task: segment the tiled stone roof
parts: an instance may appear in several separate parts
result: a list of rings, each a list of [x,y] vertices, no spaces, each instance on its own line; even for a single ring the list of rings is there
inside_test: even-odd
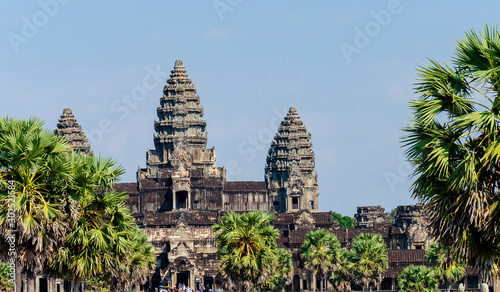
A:
[[[226,182],[224,185],[224,191],[229,192],[267,192],[266,186],[264,181],[234,181],[230,182]]]

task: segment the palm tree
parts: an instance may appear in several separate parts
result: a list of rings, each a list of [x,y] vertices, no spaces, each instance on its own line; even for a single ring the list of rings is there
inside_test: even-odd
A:
[[[352,264],[350,260],[352,256],[351,255],[350,251],[344,249],[340,249],[339,266],[337,270],[333,272],[330,281],[333,287],[338,290],[345,292],[350,291],[351,287],[352,275]]]
[[[417,266],[411,265],[406,267],[398,277],[397,280],[397,286],[396,290],[399,292],[401,291],[410,292],[439,292],[438,288],[439,284],[437,278],[436,280],[434,272],[431,268],[424,266]]]
[[[500,34],[497,27],[490,27],[485,25],[480,33],[470,30],[457,44],[452,67],[430,60],[431,64],[418,68],[420,77],[415,91],[422,96],[409,104],[413,112],[412,123],[404,130],[409,133],[403,139],[407,157],[415,166],[414,175],[416,179],[412,187],[413,197],[426,204],[433,233],[440,237],[441,243],[451,248],[451,252],[457,256],[468,260],[486,279],[490,276],[499,277],[500,234],[496,231],[500,228],[500,208],[498,192],[500,180],[500,114]]]
[[[78,204],[74,211],[76,213],[71,232],[67,235],[66,240],[61,246],[50,264],[54,273],[63,275],[67,277],[71,277],[74,282],[73,292],[80,291],[81,281],[94,276],[103,275],[110,280],[117,275],[118,271],[126,267],[126,256],[133,248],[132,238],[135,224],[129,210],[124,205],[127,199],[126,194],[110,192],[111,185],[123,172],[123,168],[110,158],[97,157],[90,155],[73,153],[70,158],[75,183],[75,188],[71,194]]]
[[[28,120],[20,120],[13,118],[1,118],[0,123],[0,188],[0,234],[1,242],[5,244],[11,230],[18,230],[15,234],[16,252],[16,286],[19,290],[21,286],[21,272],[26,273],[28,281],[27,291],[34,291],[34,274],[43,270],[45,266],[52,258],[58,246],[69,230],[68,219],[66,215],[62,210],[66,207],[68,188],[71,184],[70,169],[65,157],[70,150],[69,146],[60,138],[42,128],[43,122],[35,117]],[[13,197],[9,197],[7,190],[8,181],[13,182],[14,192]],[[10,212],[14,212],[16,221],[9,221]],[[13,210],[9,211],[10,202],[16,202]]]
[[[351,270],[355,282],[363,285],[363,292],[368,288],[371,290],[372,286],[378,285],[381,281],[382,273],[388,269],[387,256],[387,247],[381,235],[379,234],[362,233],[353,239],[350,255],[350,261],[352,265]]]
[[[339,261],[339,252],[340,244],[335,235],[326,230],[317,230],[315,231],[311,231],[306,234],[303,244],[302,243],[300,254],[307,270],[316,276],[320,282],[320,291],[323,292],[323,280],[333,271],[337,269]]]
[[[269,279],[264,283],[260,286],[266,291],[279,291],[291,283],[293,275],[293,267],[292,256],[286,249],[280,248],[277,251],[277,259],[274,271]]]
[[[459,260],[455,260],[449,252],[447,252],[441,244],[433,244],[426,253],[426,261],[432,264],[436,264],[437,265],[433,268],[437,278],[447,285],[447,291],[450,292],[451,286],[464,277],[465,273],[465,267],[463,263]]]
[[[219,272],[222,277],[234,283],[237,289],[244,291],[251,291],[261,283],[266,282],[273,274],[276,267],[277,255],[277,246],[275,241],[279,236],[279,232],[270,224],[274,218],[273,214],[260,211],[255,211],[239,215],[233,212],[226,213],[213,227],[214,231],[218,232],[215,236],[218,248],[217,256],[219,267]]]
[[[4,262],[0,262],[0,291],[3,292],[12,292],[14,287],[13,278],[14,278],[11,273],[11,269],[9,264]]]

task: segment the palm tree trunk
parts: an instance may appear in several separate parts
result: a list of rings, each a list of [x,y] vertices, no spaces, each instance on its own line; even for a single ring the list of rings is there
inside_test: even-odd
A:
[[[27,292],[35,292],[35,280],[34,273],[32,271],[28,270],[27,273]]]
[[[451,290],[451,286],[449,283],[447,287],[447,292],[450,292]]]
[[[319,276],[320,284],[320,292],[323,292],[323,276],[321,275]]]
[[[15,267],[15,287],[16,291],[14,292],[22,292],[22,277],[21,266],[19,262],[17,261],[16,260]]]
[[[73,283],[73,291],[71,292],[80,292],[81,284],[81,280],[80,278],[76,278]]]

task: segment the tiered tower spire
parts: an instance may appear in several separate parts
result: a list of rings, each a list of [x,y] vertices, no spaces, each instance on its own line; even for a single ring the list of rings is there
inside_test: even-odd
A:
[[[197,94],[196,87],[188,77],[187,72],[181,60],[177,60],[167,82],[163,90],[163,95],[160,99],[160,104],[157,109],[158,120],[154,123],[155,133],[154,138],[155,150],[148,150],[147,157],[148,174],[155,176],[159,168],[176,168],[180,162],[178,161],[183,160],[183,164],[186,169],[193,165],[193,167],[204,167],[206,171],[211,172],[215,167],[215,149],[206,149],[207,144],[206,121],[202,119],[204,113],[203,108],[200,104],[200,98]]]
[[[88,154],[92,153],[90,146],[81,126],[74,117],[71,108],[65,108],[57,125],[57,129],[54,130],[54,134],[64,137],[67,140],[74,150],[80,152]]]
[[[310,135],[297,113],[295,107],[291,107],[287,115],[281,123],[278,129],[278,132],[271,144],[266,161],[265,174],[266,185],[269,190],[269,203],[273,205],[275,211],[281,212],[307,210],[318,211],[318,197],[319,193],[315,168],[315,159],[310,140]]]
[[[155,128],[156,134],[154,138],[155,147],[159,160],[160,165],[168,163],[168,153],[172,152],[179,147],[205,149],[207,144],[207,137],[205,133],[206,123],[202,118],[203,114],[203,108],[200,104],[200,98],[196,94],[196,88],[188,77],[184,66],[181,60],[177,60],[168,80],[166,85],[163,90],[164,95],[160,100],[160,105],[157,109],[157,115],[160,120],[155,122]]]

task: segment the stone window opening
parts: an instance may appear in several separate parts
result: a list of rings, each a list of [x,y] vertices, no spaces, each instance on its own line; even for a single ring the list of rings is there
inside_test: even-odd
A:
[[[299,198],[297,197],[292,197],[292,209],[296,209],[300,208],[298,207],[299,203]]]
[[[280,206],[279,202],[275,201],[273,203],[274,209],[277,213],[279,210],[279,206],[280,208],[279,204]]]
[[[188,195],[187,191],[180,191],[176,193],[177,205],[177,209],[186,209],[187,207],[187,203]]]
[[[314,202],[312,201],[310,201],[309,204],[310,209],[313,210],[314,208]]]

